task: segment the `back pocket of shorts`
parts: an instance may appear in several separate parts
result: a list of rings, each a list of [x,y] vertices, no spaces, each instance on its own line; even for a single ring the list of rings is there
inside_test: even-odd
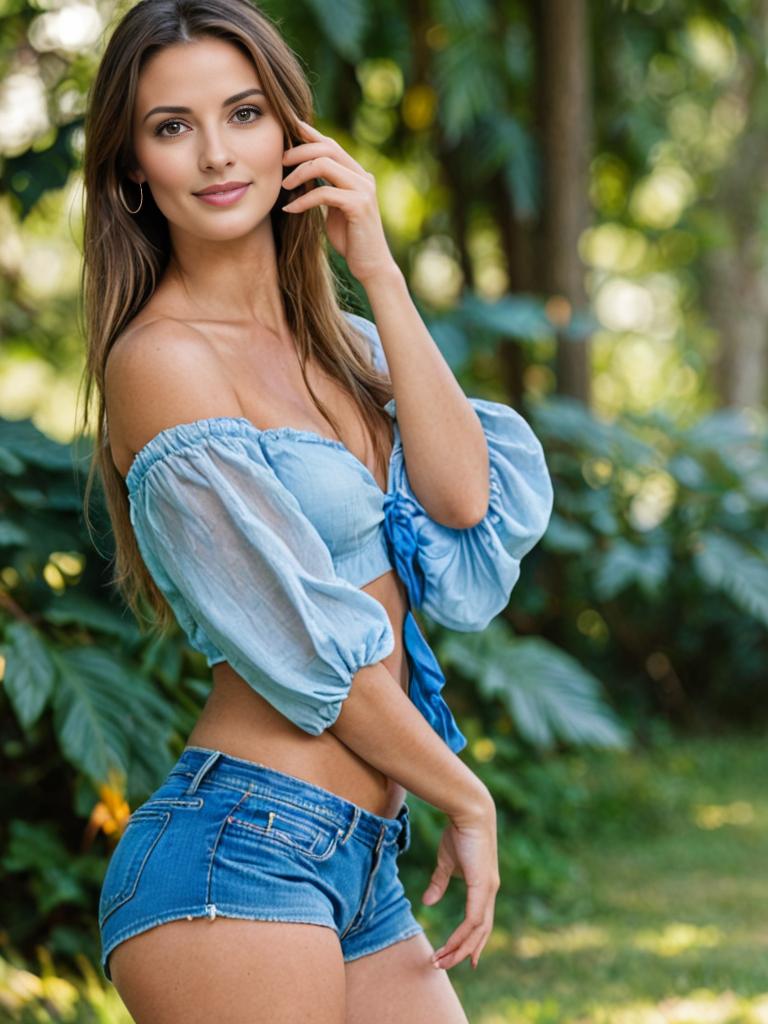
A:
[[[131,817],[110,859],[102,886],[98,910],[99,925],[102,926],[107,917],[134,895],[142,873],[151,854],[170,820],[171,811],[159,810],[137,810]]]
[[[240,803],[228,820],[229,824],[243,835],[249,835],[264,842],[273,842],[301,853],[317,860],[325,860],[334,852],[342,830],[331,820],[298,805],[262,794],[252,794],[248,799]]]

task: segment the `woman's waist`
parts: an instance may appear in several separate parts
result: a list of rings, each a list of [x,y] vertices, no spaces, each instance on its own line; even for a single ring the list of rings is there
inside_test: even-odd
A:
[[[213,689],[203,710],[187,739],[187,744],[221,750],[225,753],[259,763],[313,783],[384,817],[395,816],[406,793],[401,786],[364,760],[327,730],[317,735],[312,735],[297,727],[250,687],[227,662],[213,666]]]

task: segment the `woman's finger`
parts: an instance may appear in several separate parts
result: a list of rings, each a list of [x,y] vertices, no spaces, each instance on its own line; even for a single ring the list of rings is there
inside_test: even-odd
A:
[[[351,170],[363,175],[369,174],[343,147],[336,139],[325,135],[313,126],[299,119],[299,124],[302,128],[309,141],[298,144],[286,150],[283,158],[285,163],[294,163],[324,155],[329,155]]]
[[[480,956],[493,930],[494,920],[494,907],[491,905],[485,927],[476,947],[471,954],[472,962],[472,966],[476,969]]]
[[[485,918],[482,914],[479,918],[465,918],[433,957],[433,959],[441,959],[453,956],[463,946],[468,942],[473,943],[477,941],[477,933],[484,925]]]
[[[341,165],[362,176],[370,176],[370,173],[341,147],[332,140],[327,143],[303,143],[292,147],[284,151],[283,158],[284,165],[300,164],[311,159],[316,159],[324,156],[334,159]]]
[[[479,942],[479,932],[488,931],[492,928],[494,909],[494,888],[485,886],[469,887],[466,916],[464,920],[434,956],[440,960],[439,966],[453,966],[475,949]],[[476,896],[471,890],[475,888],[483,890]]]
[[[471,961],[473,969],[476,969],[478,965],[480,957],[489,938],[492,931],[489,930],[483,934],[476,948],[471,952]]]
[[[328,156],[321,156],[306,161],[289,173],[283,180],[283,187],[287,189],[294,189],[304,182],[322,177],[334,185],[351,189],[370,189],[372,184],[370,178],[359,174],[343,166],[334,159]]]
[[[326,186],[319,186],[303,194],[281,208],[291,213],[301,212],[312,207],[325,205],[339,208],[345,211],[350,212],[368,202],[368,195],[349,189]]]
[[[442,953],[435,960],[435,966],[448,969],[460,963],[469,955],[476,962],[492,930],[492,925],[483,922],[479,929],[475,929],[460,945],[451,951]]]

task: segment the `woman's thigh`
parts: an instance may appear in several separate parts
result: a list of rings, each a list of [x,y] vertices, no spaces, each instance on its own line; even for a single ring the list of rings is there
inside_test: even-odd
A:
[[[346,1024],[435,1024],[467,1024],[468,1020],[446,970],[433,968],[430,959],[434,949],[425,934],[421,933],[410,938],[393,944],[377,952],[349,961],[344,966],[346,977]]]
[[[339,939],[334,930],[326,926],[217,917],[214,921],[202,919],[172,921],[152,928],[120,943],[109,956],[112,980],[136,1024],[276,1024],[293,1024],[297,1021],[311,1020],[317,1024],[344,1024],[345,973]]]

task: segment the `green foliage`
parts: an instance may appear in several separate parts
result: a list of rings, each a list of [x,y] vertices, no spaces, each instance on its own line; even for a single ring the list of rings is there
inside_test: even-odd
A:
[[[481,703],[500,703],[509,714],[521,735],[536,746],[549,746],[557,739],[579,744],[591,744],[599,746],[624,746],[629,738],[626,731],[600,697],[598,680],[572,657],[542,638],[516,638],[510,635],[509,627],[496,619],[483,632],[464,636],[453,633],[440,646],[441,664],[457,667],[467,681],[476,683]]]
[[[0,957],[0,1021],[16,1024],[49,1024],[53,1021],[69,1024],[129,1024],[133,1021],[114,986],[106,984],[84,953],[75,953],[77,971],[72,973],[59,966],[43,946],[36,950],[41,966],[31,969],[14,953]]]
[[[4,879],[0,886],[4,926],[11,941],[25,947],[44,938],[51,952],[70,955],[80,949],[97,956],[94,911],[107,858],[129,807],[144,799],[172,767],[210,687],[195,675],[204,669],[200,656],[186,647],[179,629],[162,639],[142,634],[107,579],[111,549],[104,555],[94,549],[83,523],[74,449],[48,439],[28,421],[0,421],[0,653],[4,661],[0,747],[4,780],[0,856]],[[103,528],[105,514],[98,495],[93,507],[96,528]]]
[[[560,397],[532,408],[533,423],[545,446],[555,481],[555,509],[547,532],[529,567],[535,587],[542,586],[557,602],[557,618],[547,608],[531,626],[590,668],[622,703],[623,711],[663,711],[686,723],[703,718],[747,721],[768,711],[764,682],[768,651],[768,429],[763,418],[734,410],[717,411],[689,426],[657,412],[647,416],[625,414],[613,423],[601,423],[578,402]],[[526,586],[525,601],[535,603],[535,594]],[[514,599],[509,614],[516,616]]]

